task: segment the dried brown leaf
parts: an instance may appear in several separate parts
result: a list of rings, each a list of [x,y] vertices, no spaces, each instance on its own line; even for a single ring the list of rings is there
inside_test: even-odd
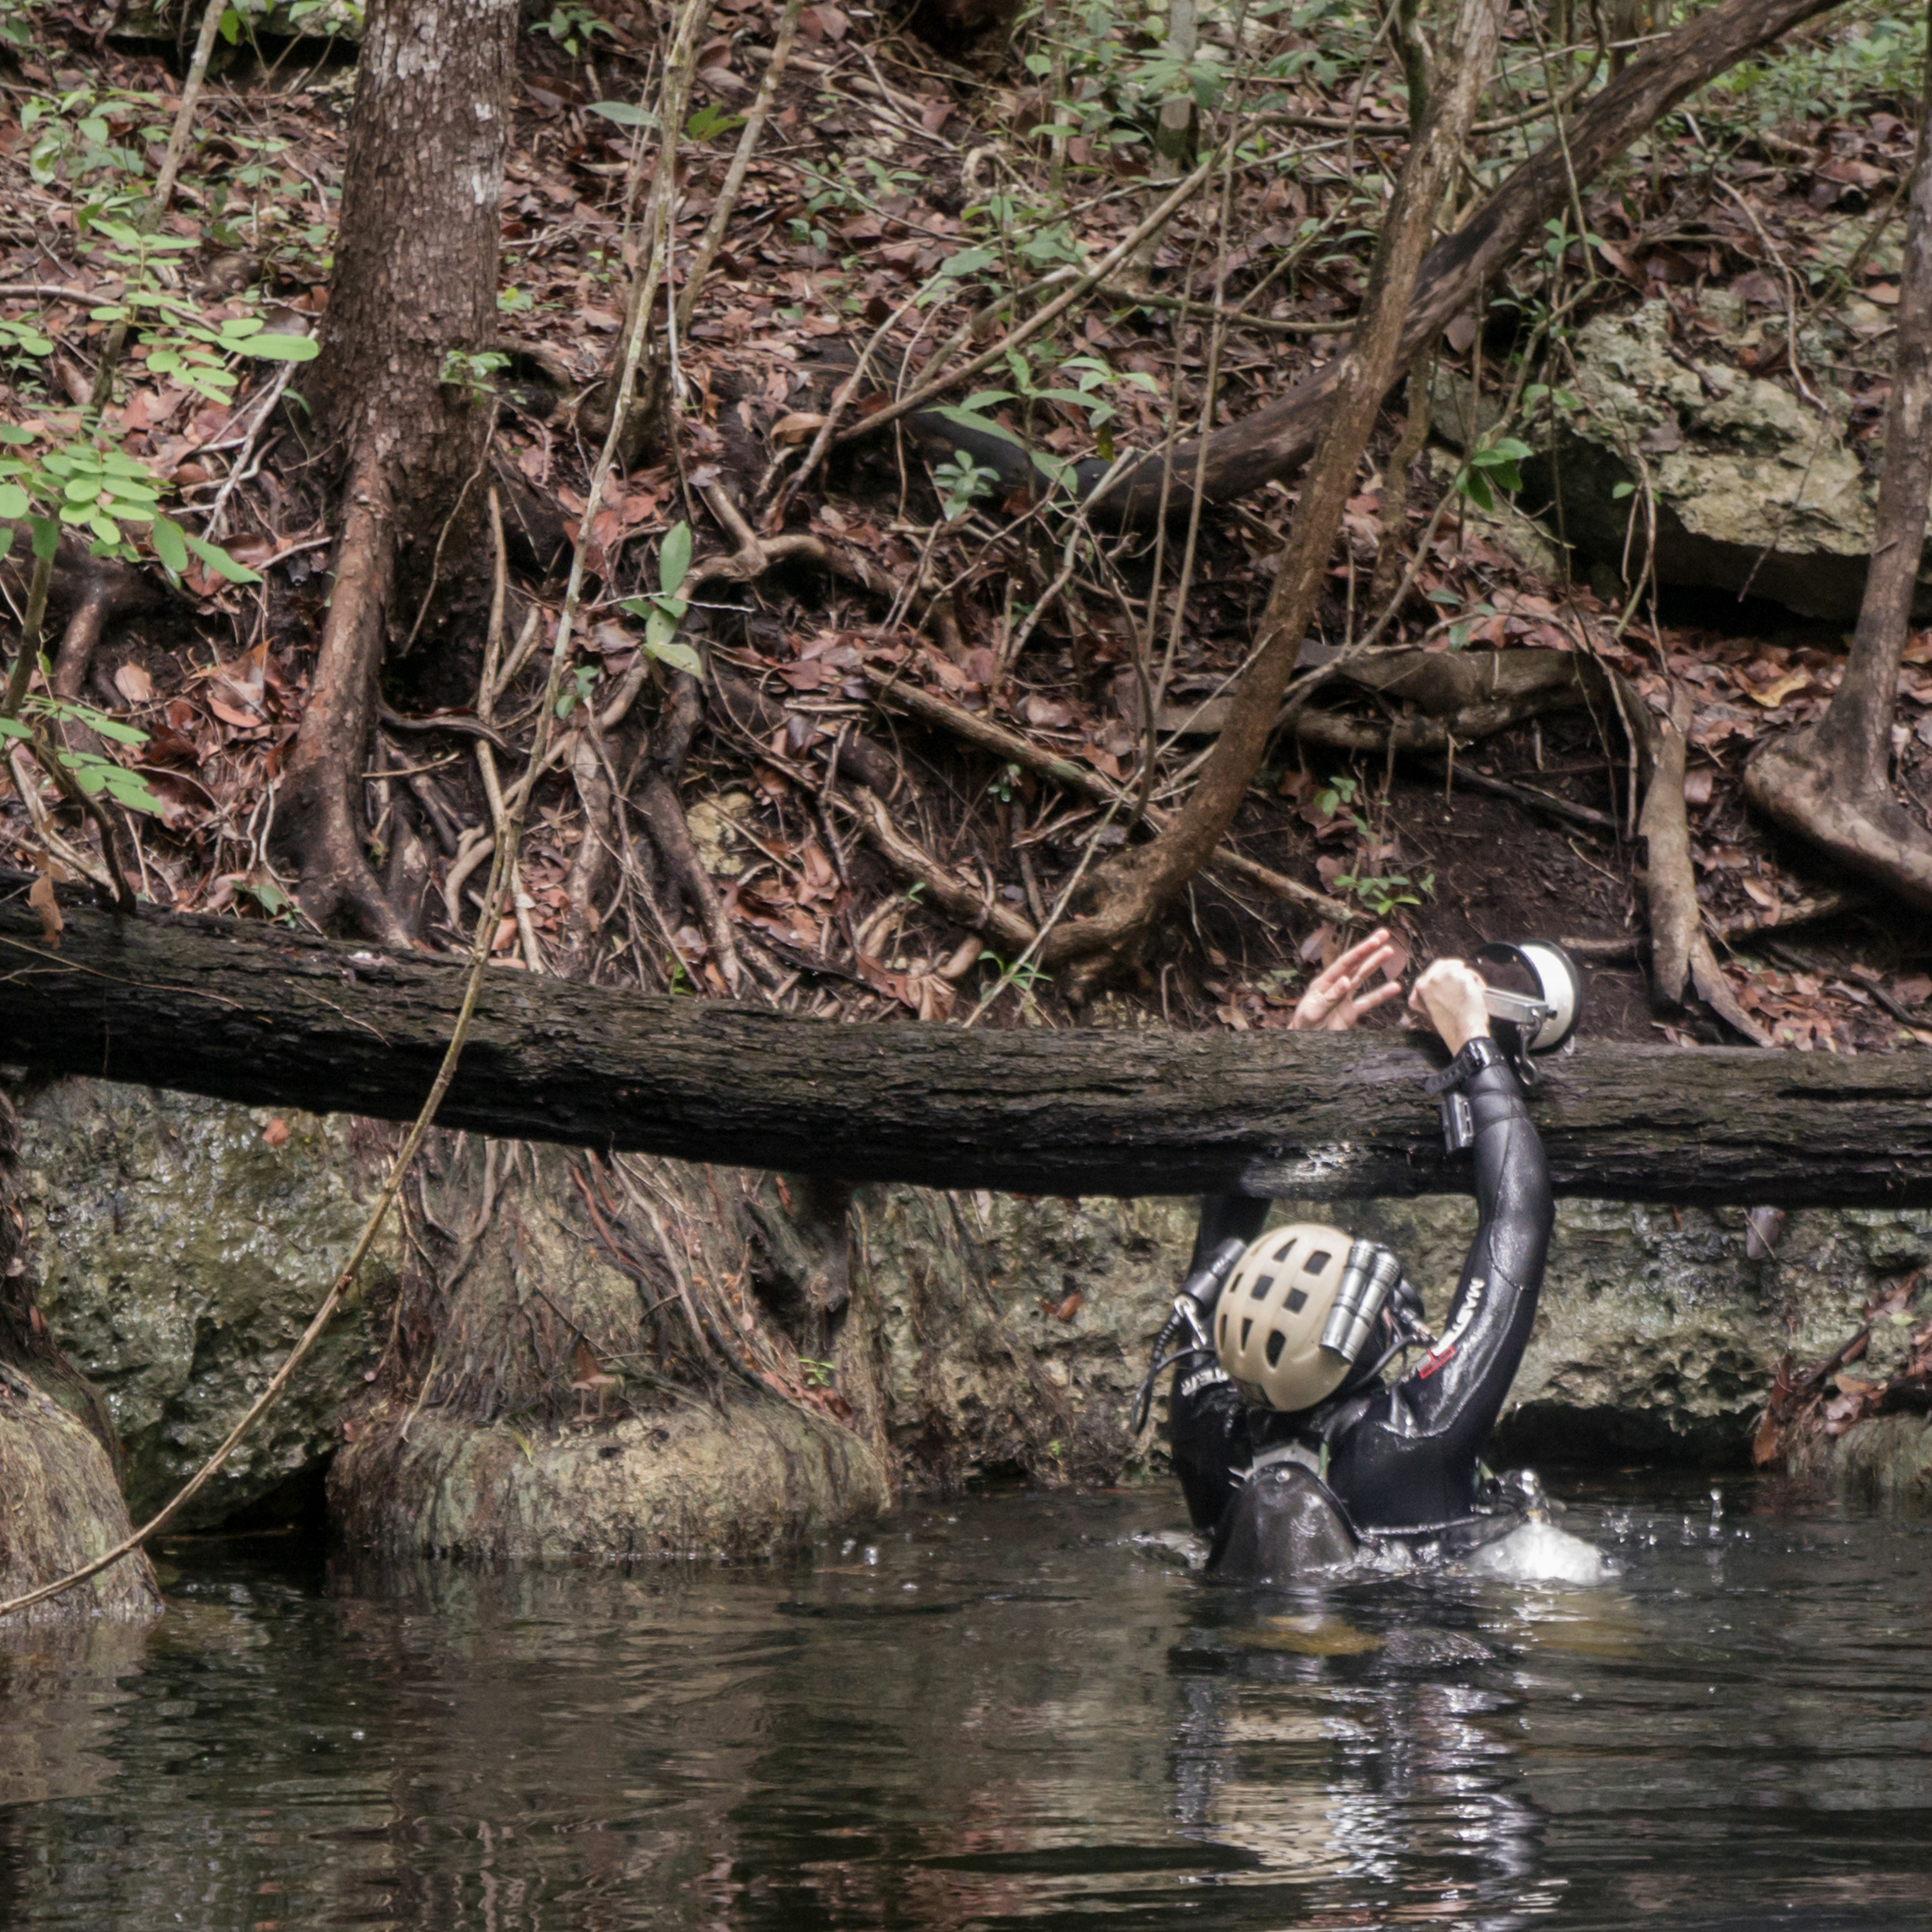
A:
[[[57,901],[53,880],[44,874],[35,879],[28,893],[28,903],[40,917],[44,940],[48,946],[57,950],[64,927],[64,920]]]
[[[153,697],[153,686],[149,674],[140,665],[131,661],[121,665],[113,674],[113,682],[116,689],[130,704],[146,704]]]

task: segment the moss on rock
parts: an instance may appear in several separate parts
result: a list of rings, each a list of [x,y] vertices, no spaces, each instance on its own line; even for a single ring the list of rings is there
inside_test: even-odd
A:
[[[28,1218],[43,1272],[40,1304],[65,1353],[103,1391],[125,1450],[127,1501],[138,1515],[157,1509],[202,1462],[280,1364],[344,1262],[366,1213],[346,1121],[246,1108],[102,1082],[57,1080],[21,1101]],[[183,1528],[218,1523],[327,1455],[335,1444],[337,1407],[380,1343],[369,1319],[367,1295],[395,1254],[394,1225],[363,1283],[274,1408],[182,1518]],[[273,1117],[285,1120],[288,1137],[275,1145],[264,1132]]]

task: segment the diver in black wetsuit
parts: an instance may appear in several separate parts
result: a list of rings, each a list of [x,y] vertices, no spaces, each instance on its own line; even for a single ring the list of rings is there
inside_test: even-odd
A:
[[[1554,1216],[1547,1163],[1515,1075],[1491,1038],[1482,978],[1460,961],[1439,961],[1420,977],[1409,1002],[1440,1034],[1456,1057],[1431,1085],[1467,1099],[1480,1223],[1440,1339],[1422,1327],[1419,1298],[1404,1280],[1392,1289],[1341,1381],[1310,1406],[1284,1410],[1230,1378],[1230,1331],[1220,1324],[1220,1359],[1203,1348],[1177,1362],[1170,1412],[1172,1455],[1197,1527],[1214,1534],[1210,1568],[1234,1575],[1280,1578],[1298,1568],[1348,1560],[1364,1537],[1464,1548],[1514,1526],[1517,1499],[1479,1486],[1477,1459],[1518,1368],[1532,1326]],[[1268,1203],[1220,1196],[1203,1202],[1189,1290],[1208,1305],[1197,1327],[1211,1333],[1222,1282],[1235,1274],[1238,1314],[1268,1287],[1267,1262],[1236,1248],[1259,1237]],[[1295,1014],[1296,1025],[1343,1028],[1401,990],[1391,982],[1359,998],[1356,992],[1394,953],[1380,933],[1351,950],[1317,980]],[[1428,1353],[1392,1386],[1380,1371],[1403,1347],[1429,1342]]]

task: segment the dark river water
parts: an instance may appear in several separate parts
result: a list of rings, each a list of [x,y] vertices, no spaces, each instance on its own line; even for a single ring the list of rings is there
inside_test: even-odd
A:
[[[1160,1541],[1181,1522],[1171,1495],[1004,1496],[919,1510],[778,1567],[486,1574],[435,1566],[386,1578],[325,1567],[288,1537],[175,1543],[165,1553],[170,1614],[144,1636],[97,1633],[80,1651],[17,1635],[0,1640],[0,1926],[252,1931],[350,1924],[508,1932],[632,1928],[1926,1928],[1932,1910],[1932,1526],[1729,1484],[1714,1522],[1709,1482],[1678,1477],[1559,1486],[1566,1528],[1615,1553],[1622,1574],[1595,1589],[1412,1577],[1268,1598],[1203,1583]]]

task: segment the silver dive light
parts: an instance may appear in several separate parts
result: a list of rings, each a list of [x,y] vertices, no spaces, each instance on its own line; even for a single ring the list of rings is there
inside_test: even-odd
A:
[[[1334,1301],[1324,1326],[1319,1346],[1352,1367],[1401,1276],[1401,1263],[1392,1252],[1371,1241],[1359,1239],[1353,1241]]]
[[[1485,987],[1485,1007],[1491,1019],[1503,1024],[1499,1041],[1526,1087],[1536,1084],[1537,1074],[1529,1055],[1550,1052],[1566,1045],[1576,1029],[1582,1005],[1582,977],[1572,957],[1561,947],[1550,941],[1528,940],[1515,944],[1497,942],[1484,946],[1474,955],[1475,964],[1514,967],[1533,981],[1538,991],[1533,995],[1489,986]]]

